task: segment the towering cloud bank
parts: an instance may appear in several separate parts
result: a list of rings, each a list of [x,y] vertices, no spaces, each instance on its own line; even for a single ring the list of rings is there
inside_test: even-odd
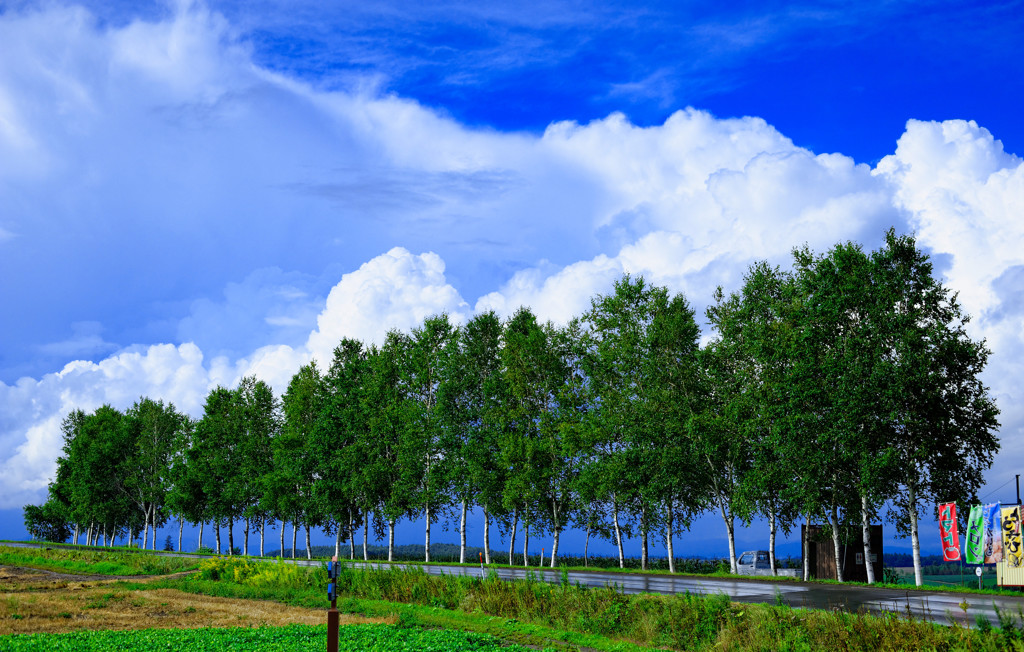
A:
[[[341,336],[379,342],[389,328],[407,330],[432,313],[447,312],[457,322],[482,309],[507,314],[529,304],[541,317],[561,322],[586,308],[590,298],[626,271],[685,293],[699,308],[717,286],[736,287],[748,264],[760,258],[787,266],[791,249],[804,243],[819,251],[847,238],[873,248],[889,226],[915,231],[972,315],[972,336],[987,337],[994,352],[989,382],[1001,404],[1007,450],[993,473],[1008,473],[1024,454],[1012,444],[1024,423],[1020,335],[1024,310],[1024,229],[1010,209],[1024,205],[1024,168],[990,133],[972,122],[909,122],[893,153],[872,168],[841,154],[817,154],[800,147],[759,118],[721,119],[695,109],[680,110],[660,125],[640,128],[618,113],[587,124],[560,121],[538,136],[471,128],[413,101],[359,88],[326,91],[258,67],[226,20],[187,3],[161,21],[99,26],[85,10],[53,8],[0,13],[0,41],[11,55],[0,60],[0,273],[21,282],[0,284],[4,321],[0,398],[0,509],[42,499],[60,444],[59,421],[73,408],[93,409],[106,401],[122,409],[142,395],[165,399],[196,416],[209,389],[255,372],[281,392],[299,365],[314,359],[323,367]]]

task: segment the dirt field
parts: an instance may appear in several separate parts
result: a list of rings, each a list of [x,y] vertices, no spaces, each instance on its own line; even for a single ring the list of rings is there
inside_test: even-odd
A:
[[[196,595],[169,589],[128,590],[120,582],[145,583],[149,578],[120,578],[72,575],[0,565],[0,635],[19,633],[65,632],[83,629],[100,630],[120,630],[154,628],[176,629],[187,628],[326,623],[326,611],[291,607],[271,602],[242,600]],[[386,621],[342,615],[341,624]]]

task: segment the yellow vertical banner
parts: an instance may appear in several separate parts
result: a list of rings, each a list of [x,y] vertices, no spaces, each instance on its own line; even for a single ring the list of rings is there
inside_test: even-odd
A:
[[[1003,556],[1010,567],[1019,568],[1024,565],[1024,544],[1022,546],[1020,506],[1016,505],[1010,507],[1003,507],[1001,511],[1001,526],[1003,541]]]

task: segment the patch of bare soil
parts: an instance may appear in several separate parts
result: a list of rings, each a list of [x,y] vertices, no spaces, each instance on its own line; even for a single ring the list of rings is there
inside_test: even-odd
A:
[[[172,589],[127,589],[111,580],[140,579],[103,577],[103,581],[82,581],[82,577],[39,570],[0,566],[0,635],[16,633],[58,633],[82,629],[95,630],[164,629],[301,624],[326,624],[326,610],[299,608],[271,602],[196,595]],[[389,621],[341,614],[341,624]]]

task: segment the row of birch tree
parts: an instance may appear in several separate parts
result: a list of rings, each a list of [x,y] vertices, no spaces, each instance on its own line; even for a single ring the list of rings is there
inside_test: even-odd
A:
[[[164,402],[143,398],[124,413],[106,405],[89,414],[76,409],[63,422],[64,446],[47,505],[30,507],[35,521],[60,521],[92,541],[141,534],[142,543],[171,517],[200,525],[212,523],[219,552],[223,526],[233,551],[235,525],[243,524],[245,551],[251,529],[258,532],[263,555],[266,526],[278,523],[283,551],[286,522],[292,524],[292,550],[302,527],[309,555],[311,527],[336,533],[336,549],[346,540],[354,558],[356,533],[361,527],[364,558],[371,526],[393,559],[396,523],[407,518],[424,522],[424,559],[430,561],[431,526],[456,523],[465,562],[467,520],[473,513],[483,520],[483,546],[490,564],[492,527],[509,542],[508,561],[512,565],[520,535],[524,561],[532,538],[550,540],[550,566],[557,564],[561,534],[569,527],[612,541],[624,566],[626,539],[639,537],[641,566],[648,568],[651,537],[661,539],[674,572],[674,541],[696,516],[714,509],[725,522],[732,570],[736,570],[735,525],[763,517],[768,523],[772,569],[777,532],[788,532],[802,519],[824,523],[838,553],[852,527],[860,529],[866,559],[871,559],[869,524],[885,517],[911,538],[918,584],[921,580],[918,518],[941,501],[974,499],[997,450],[997,409],[980,377],[990,351],[966,333],[967,317],[911,237],[889,232],[877,252],[846,242],[821,255],[798,248],[789,271],[761,262],[750,267],[736,292],[717,291],[705,314],[711,331],[705,339],[687,298],[627,274],[566,326],[543,323],[525,306],[506,319],[486,311],[458,327],[444,314],[429,317],[409,332],[391,330],[379,345],[344,338],[325,369],[312,362],[300,368],[279,399],[265,382],[247,376],[233,389],[217,387],[208,394],[201,419],[191,419]]]

